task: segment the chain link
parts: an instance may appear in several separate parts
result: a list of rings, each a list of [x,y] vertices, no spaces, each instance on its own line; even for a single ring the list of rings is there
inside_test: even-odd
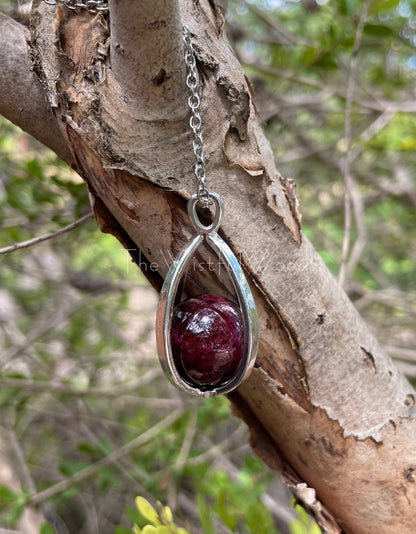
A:
[[[184,57],[187,70],[186,84],[189,90],[188,105],[191,111],[191,117],[189,123],[194,134],[193,149],[196,161],[195,164],[195,174],[198,184],[198,188],[197,193],[199,202],[205,206],[212,204],[211,196],[206,184],[205,161],[205,156],[202,132],[202,119],[200,113],[200,107],[201,99],[199,93],[199,81],[194,50],[190,36],[190,30],[185,26],[183,29],[183,40],[185,48],[185,52]]]
[[[60,4],[66,6],[68,9],[75,10],[78,8],[86,9],[92,13],[107,13],[109,9],[107,0],[84,0],[80,1],[76,0],[44,0],[45,3],[49,5],[55,5]]]

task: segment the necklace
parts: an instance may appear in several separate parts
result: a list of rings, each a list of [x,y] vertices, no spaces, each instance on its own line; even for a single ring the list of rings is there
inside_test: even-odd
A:
[[[44,0],[45,3],[49,5],[54,5],[60,4],[66,7],[71,10],[76,10],[77,8],[86,9],[92,13],[107,13],[109,9],[108,4],[105,0],[87,0],[83,1],[71,0]]]
[[[223,214],[223,202],[220,195],[208,189],[205,167],[205,157],[200,108],[199,77],[189,28],[183,27],[184,58],[187,69],[186,85],[189,91],[188,104],[191,114],[189,124],[194,135],[193,148],[195,159],[194,169],[198,191],[188,200],[188,215],[196,233],[195,237],[183,248],[171,265],[161,290],[156,321],[156,332],[157,350],[162,368],[170,381],[185,392],[198,396],[209,397],[230,392],[239,386],[248,376],[255,362],[258,345],[258,321],[254,300],[248,283],[237,259],[227,244],[217,233]],[[217,255],[234,288],[235,302],[217,294],[204,294],[182,301],[179,291],[197,251],[203,243]],[[50,5],[61,4],[72,10],[82,8],[94,13],[108,13],[108,5],[105,0],[43,0]],[[214,213],[212,222],[207,226],[202,223],[197,212],[198,207],[206,208],[211,207]]]
[[[156,323],[157,347],[160,361],[168,377],[182,390],[195,395],[209,397],[229,392],[238,387],[251,371],[255,361],[258,343],[258,323],[254,300],[247,281],[236,257],[217,232],[223,213],[223,202],[221,197],[207,188],[205,169],[205,158],[202,131],[202,119],[199,111],[201,99],[198,90],[199,82],[195,56],[188,28],[183,29],[184,54],[187,71],[186,84],[189,90],[188,104],[191,112],[190,125],[194,135],[193,148],[196,160],[194,169],[198,187],[197,192],[188,200],[188,215],[197,235],[185,246],[171,265],[161,290]],[[222,296],[207,294],[177,303],[178,287],[197,250],[204,241],[218,255],[233,283],[238,305]],[[201,223],[196,209],[198,205],[215,207],[212,224],[206,226]]]

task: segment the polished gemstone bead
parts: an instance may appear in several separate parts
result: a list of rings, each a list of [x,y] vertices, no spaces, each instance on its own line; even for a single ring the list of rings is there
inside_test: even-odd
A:
[[[240,309],[233,303],[227,299],[218,295],[206,294],[182,302],[174,308],[172,320],[171,335],[171,343],[173,356],[178,370],[185,379],[198,386],[217,386],[230,380],[236,373],[244,352],[244,332],[243,321]]]

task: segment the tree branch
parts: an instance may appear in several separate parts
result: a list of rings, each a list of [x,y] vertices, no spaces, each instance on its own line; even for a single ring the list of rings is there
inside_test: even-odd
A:
[[[135,380],[128,383],[114,384],[110,387],[99,387],[77,388],[60,382],[28,379],[4,378],[0,378],[0,387],[3,389],[9,388],[22,390],[30,392],[42,392],[61,394],[67,394],[79,397],[98,397],[115,398],[128,395],[130,393],[135,393],[140,388],[148,384],[156,378],[160,376],[161,373],[159,368],[152,368],[147,373]],[[181,406],[184,404],[181,400]],[[165,399],[170,401],[172,399]]]
[[[68,225],[53,232],[40,236],[34,238],[23,242],[16,243],[12,245],[0,248],[0,255],[22,249],[31,247],[45,241],[52,239],[70,231],[76,228],[93,219],[93,215],[94,214],[90,213]]]
[[[381,534],[395,531],[407,534],[413,518],[411,502],[416,499],[416,486],[404,476],[414,462],[416,437],[415,392],[384,353],[302,232],[274,164],[273,155],[258,122],[251,92],[241,68],[221,32],[222,22],[214,1],[202,0],[195,2],[179,0],[186,24],[190,26],[203,86],[201,113],[203,120],[210,188],[223,196],[227,209],[221,228],[222,235],[240,258],[249,278],[259,313],[261,342],[256,366],[250,377],[232,396],[238,411],[251,427],[253,448],[267,463],[283,470],[284,477],[301,493],[305,480],[326,506],[321,515],[338,517],[339,528],[332,519],[328,531],[363,533],[374,529]],[[195,188],[190,133],[185,120],[177,120],[176,112],[184,103],[185,77],[172,74],[172,83],[183,83],[183,88],[160,91],[170,81],[159,69],[167,70],[176,46],[170,42],[162,21],[169,25],[164,15],[155,18],[159,23],[151,29],[151,9],[169,9],[161,2],[141,1],[145,22],[138,22],[136,8],[117,0],[111,3],[113,40],[110,60],[96,57],[96,46],[89,57],[78,55],[82,61],[63,61],[61,50],[53,49],[57,22],[52,15],[43,28],[32,24],[32,32],[45,38],[38,41],[40,68],[57,104],[56,113],[68,122],[68,136],[76,158],[77,171],[84,177],[93,195],[95,212],[103,230],[115,234],[122,242],[145,252],[152,261],[143,265],[158,282],[167,274],[169,261],[193,235],[184,200]],[[228,291],[223,275],[196,271],[188,292]],[[78,25],[87,17],[75,12],[71,23],[62,28],[66,43],[75,42],[82,50],[85,40],[79,37]],[[98,59],[104,75],[97,79],[83,76]],[[90,17],[86,29],[95,25],[106,23]],[[161,38],[162,44],[154,41],[158,24]],[[143,264],[140,254],[135,256],[138,263]],[[163,112],[154,108],[159,101]],[[51,496],[46,490],[40,499]],[[309,506],[317,511],[314,500]],[[64,45],[64,54],[72,54]]]
[[[38,493],[30,495],[26,501],[31,504],[39,504],[85,480],[91,477],[100,469],[109,466],[129,454],[155,437],[161,432],[173,424],[176,420],[180,418],[184,412],[183,409],[177,409],[161,420],[157,424],[150,428],[145,432],[98,461],[56,484]]]
[[[356,188],[354,177],[351,171],[351,115],[353,99],[355,88],[357,64],[357,57],[361,42],[364,28],[371,2],[371,0],[366,0],[360,18],[355,38],[350,67],[347,90],[347,94],[345,114],[345,126],[344,130],[345,154],[343,165],[343,171],[345,187],[344,218],[344,234],[342,248],[342,255],[339,276],[339,282],[342,287],[346,284],[348,272],[348,258],[350,251],[350,243],[352,219],[351,208],[353,205],[355,217],[357,221],[359,234],[359,239],[358,244],[355,248],[355,252],[353,260],[353,265],[355,265],[365,243],[365,226],[361,215],[362,211],[362,201]]]
[[[183,116],[186,111],[183,81],[185,76],[181,35],[182,27],[177,0],[155,0],[151,2],[126,2],[122,0],[112,0],[109,5],[110,9],[111,47],[111,68],[118,83],[129,95],[138,98],[135,107],[146,111],[147,120],[151,118],[172,118],[179,114]]]
[[[272,33],[276,34],[277,42],[275,39],[274,42],[286,45],[311,46],[311,45],[298,36],[296,36],[285,28],[283,25],[278,24],[276,20],[266,15],[263,10],[252,4],[246,0],[243,0],[243,4],[261,20],[265,25],[271,29]]]
[[[72,156],[67,141],[59,127],[58,121],[46,100],[42,86],[32,68],[28,46],[29,32],[25,27],[0,12],[0,114],[33,136],[51,149],[68,164],[72,164]]]

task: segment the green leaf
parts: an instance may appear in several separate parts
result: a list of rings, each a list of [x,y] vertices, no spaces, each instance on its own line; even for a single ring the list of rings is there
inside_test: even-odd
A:
[[[0,390],[0,408],[2,407],[9,406],[14,404],[19,391],[15,389],[4,389]],[[1,494],[0,496],[0,502],[1,500]]]
[[[18,499],[18,495],[10,488],[7,486],[4,485],[0,486],[0,511],[5,509]]]
[[[40,530],[40,534],[55,534],[55,531],[50,523],[43,523]]]
[[[146,523],[143,522],[145,521],[143,517],[139,512],[136,507],[128,506],[127,506],[124,511],[124,515],[133,523],[135,523],[142,526]]]
[[[114,530],[114,534],[132,534],[132,530],[124,526],[120,525],[118,526],[116,526]]]
[[[155,526],[150,525],[146,525],[141,531],[141,534],[156,534],[157,532],[157,530]]]
[[[303,61],[305,64],[309,64],[314,62],[318,56],[320,52],[320,50],[315,47],[308,47],[304,52],[303,57]]]
[[[77,472],[89,466],[90,464],[86,462],[77,460],[63,460],[59,466],[61,473],[65,475],[66,476],[71,476]]]
[[[163,525],[161,526],[156,527],[155,534],[172,534],[172,532],[171,528]]]
[[[273,529],[273,520],[269,512],[263,505],[261,502],[255,502],[248,506],[246,517],[246,521],[251,533],[254,534],[269,534]]]
[[[396,8],[399,4],[401,0],[378,0],[371,2],[369,12],[371,14],[377,14],[382,11],[389,11]]]
[[[15,502],[13,507],[10,513],[7,515],[5,517],[6,522],[12,524],[19,520],[23,513],[26,505],[26,501],[22,499],[20,499]]]
[[[317,524],[307,512],[304,508],[299,505],[296,505],[295,509],[298,515],[299,519],[290,522],[289,526],[291,534],[322,534],[320,528]]]
[[[200,493],[197,497],[197,504],[200,521],[203,528],[204,534],[216,534],[216,532],[213,523],[211,511],[209,507]]]
[[[26,162],[26,170],[28,174],[42,181],[44,178],[43,168],[40,163],[38,159],[32,159]]]
[[[309,533],[307,534],[322,534],[321,528],[320,528],[316,522],[313,522],[309,530]]]
[[[262,461],[257,457],[253,456],[246,456],[244,459],[244,466],[245,470],[246,470],[253,474],[258,474],[262,473],[264,469],[264,465]]]
[[[173,515],[171,510],[169,506],[164,506],[161,511],[161,517],[164,523],[164,524],[169,525],[173,523]]]
[[[230,508],[229,504],[227,500],[228,488],[224,487],[220,492],[218,499],[218,513],[223,521],[232,532],[235,532],[237,521],[236,513],[232,510]]]
[[[291,534],[306,534],[305,529],[304,523],[298,520],[293,520],[295,521],[291,521],[289,525],[290,531]]]
[[[97,446],[85,441],[83,442],[78,443],[78,450],[92,456],[96,456],[98,452],[98,450]],[[99,452],[101,452],[100,456],[102,456],[103,455],[101,451]]]
[[[1,516],[6,522],[11,524],[18,520],[22,514],[24,510],[26,503],[26,496],[23,494],[18,494],[11,489],[7,486],[3,485],[4,486],[0,486],[0,512],[2,512]]]
[[[389,27],[384,25],[372,24],[366,24],[364,28],[364,34],[366,34],[370,36],[373,36],[383,38],[387,38],[394,37],[394,33],[393,30]]]
[[[341,14],[346,15],[350,15],[355,12],[354,11],[354,0],[340,0],[339,2],[339,6]]]
[[[144,498],[139,496],[135,501],[137,508],[142,516],[151,522],[155,525],[160,525],[160,522],[158,514],[151,504]]]

